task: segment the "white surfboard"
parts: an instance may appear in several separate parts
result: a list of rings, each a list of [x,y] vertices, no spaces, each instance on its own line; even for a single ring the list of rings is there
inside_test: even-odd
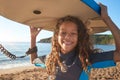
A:
[[[52,31],[56,23],[56,20],[61,17],[68,15],[76,16],[83,20],[83,21],[87,26],[90,30],[92,34],[93,33],[103,32],[107,30],[108,30],[107,26],[100,17],[100,11],[98,5],[92,0],[0,0],[0,15],[4,17],[20,23],[25,24],[30,26],[39,27],[43,27],[43,29]]]

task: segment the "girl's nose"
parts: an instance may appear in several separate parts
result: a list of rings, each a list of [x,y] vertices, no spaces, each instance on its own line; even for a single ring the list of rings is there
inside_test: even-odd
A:
[[[72,37],[71,34],[67,33],[65,36],[66,39],[70,39]]]

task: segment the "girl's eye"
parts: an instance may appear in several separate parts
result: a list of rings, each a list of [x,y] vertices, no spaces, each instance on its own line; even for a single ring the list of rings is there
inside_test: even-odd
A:
[[[70,34],[72,35],[76,35],[78,34],[74,32],[72,33]]]
[[[64,36],[66,36],[68,34],[70,36],[76,36],[78,34],[75,32],[68,33],[64,32],[60,32],[59,35]]]
[[[66,32],[60,32],[61,35],[66,35]]]

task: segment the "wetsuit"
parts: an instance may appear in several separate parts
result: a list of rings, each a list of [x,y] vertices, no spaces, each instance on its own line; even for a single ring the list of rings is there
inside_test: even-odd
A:
[[[68,68],[67,72],[62,73],[64,72],[60,72],[62,71],[58,68],[57,69],[56,80],[89,80],[88,77],[87,73],[82,69],[81,64],[81,63],[78,57],[76,57],[75,51],[70,52],[72,53],[66,54],[60,54],[60,58],[61,57],[64,62],[65,60],[65,62],[68,67]],[[109,51],[107,52],[98,53],[92,54],[90,56],[90,60],[92,63],[92,65],[90,66],[88,66],[89,71],[91,68],[104,68],[114,66],[116,65],[113,59],[113,51]]]
[[[73,51],[67,54],[64,54],[60,53],[60,57],[62,61],[64,61],[67,66],[68,70],[67,68],[67,72],[61,72],[60,68],[59,67],[58,65],[56,68],[56,72],[57,70],[56,76],[56,80],[89,80],[88,75],[82,68],[81,65],[82,67],[82,65],[79,58],[75,53],[77,52]],[[116,66],[116,64],[113,59],[113,55],[114,51],[106,51],[108,52],[96,53],[90,55],[90,60],[92,64],[89,66],[88,65],[88,70],[90,70],[92,68],[105,68],[113,66]],[[35,64],[35,66],[37,66],[45,68],[44,61],[43,64]]]

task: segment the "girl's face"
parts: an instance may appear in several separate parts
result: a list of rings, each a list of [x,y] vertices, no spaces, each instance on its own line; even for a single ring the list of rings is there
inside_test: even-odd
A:
[[[60,27],[58,35],[58,42],[61,48],[61,52],[65,54],[71,51],[76,47],[78,39],[78,35],[77,26],[75,23],[71,22],[65,22],[61,24]]]

